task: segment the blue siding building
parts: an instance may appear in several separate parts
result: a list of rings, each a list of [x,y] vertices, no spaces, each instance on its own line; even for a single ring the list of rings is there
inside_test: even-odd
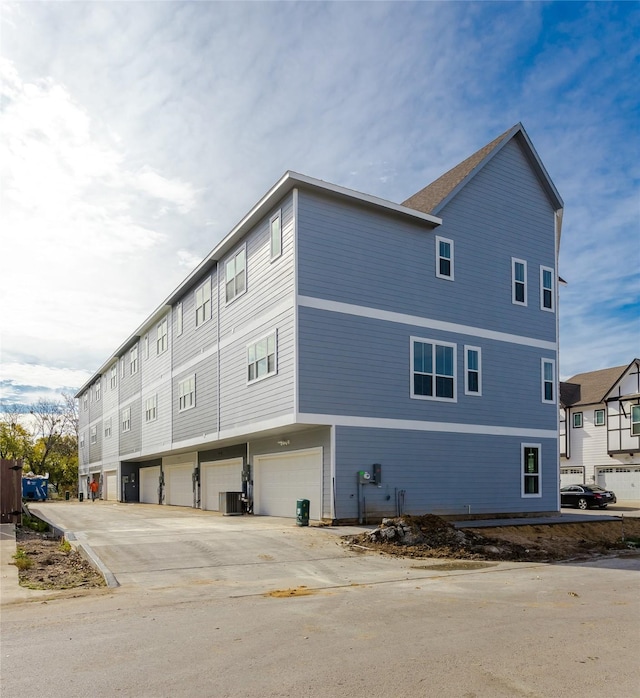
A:
[[[309,498],[312,520],[371,520],[401,513],[433,513],[452,516],[555,512],[559,509],[557,270],[563,203],[520,123],[399,205],[288,171],[190,275],[113,354],[80,391],[80,487],[98,478],[103,498],[215,509],[226,507],[224,492],[242,492],[256,514],[294,517],[298,498]]]

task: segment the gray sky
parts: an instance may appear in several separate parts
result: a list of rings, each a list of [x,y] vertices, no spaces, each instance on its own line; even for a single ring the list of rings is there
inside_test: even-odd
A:
[[[1,4],[1,219],[2,231],[0,399],[23,404],[80,386],[275,182],[290,169],[399,203],[517,122],[522,121],[566,204],[559,272],[570,284],[561,289],[561,376],[628,363],[640,353],[640,262],[638,53],[640,21],[636,3],[356,2],[308,3],[128,2],[5,3]]]

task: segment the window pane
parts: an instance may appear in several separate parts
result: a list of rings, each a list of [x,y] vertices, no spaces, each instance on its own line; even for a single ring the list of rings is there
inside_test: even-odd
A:
[[[440,259],[439,266],[439,271],[440,275],[445,276],[451,276],[451,262],[447,259]]]
[[[245,281],[245,272],[243,269],[236,277],[236,295],[244,292],[246,286]]]
[[[478,371],[478,352],[474,350],[468,350],[467,354],[468,370]]]
[[[414,342],[414,371],[424,372],[423,356],[424,350],[424,345],[418,342]]]
[[[478,392],[479,388],[478,374],[475,372],[469,372],[468,377],[468,392]]]
[[[453,398],[453,379],[439,376],[436,376],[436,396],[439,397],[449,398]]]
[[[545,362],[544,365],[544,377],[545,381],[553,381],[553,364],[549,362]]]
[[[450,259],[450,244],[441,240],[439,243],[439,256],[444,258],[448,260]]]
[[[543,287],[546,289],[551,289],[552,287],[552,277],[551,272],[547,270],[543,270]]]
[[[429,375],[420,375],[416,374],[414,377],[414,394],[417,395],[432,396],[432,377]]]
[[[267,361],[266,357],[258,360],[257,365],[257,377],[259,377],[263,376],[267,374]]]
[[[524,282],[525,278],[524,271],[524,266],[522,263],[516,262],[514,266],[515,280],[520,282]]]
[[[226,264],[225,269],[225,274],[227,283],[235,277],[235,261],[232,257]]]
[[[448,347],[436,345],[436,374],[448,376],[453,376],[453,347]]]
[[[545,383],[544,390],[545,400],[548,401],[553,401],[553,387],[551,383]]]
[[[268,357],[268,373],[271,373],[275,371],[275,354],[270,354]]]
[[[271,354],[275,352],[275,335],[272,335],[268,337],[268,353]]]
[[[543,306],[546,308],[551,308],[552,306],[552,294],[550,290],[544,290],[543,293]]]
[[[516,283],[515,290],[515,300],[518,302],[524,302],[524,284],[520,283]]]
[[[525,494],[539,494],[539,483],[538,476],[525,476],[524,481],[524,490]]]

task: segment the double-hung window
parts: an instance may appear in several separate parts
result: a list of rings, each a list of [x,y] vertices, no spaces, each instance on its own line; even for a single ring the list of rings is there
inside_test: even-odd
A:
[[[522,444],[521,465],[521,493],[522,497],[542,497],[541,480],[541,467],[540,456],[541,448],[540,444]]]
[[[122,433],[131,431],[131,408],[124,408],[121,413],[121,429]]]
[[[96,382],[95,387],[95,402],[99,402],[101,398],[101,379],[100,379]]]
[[[133,375],[137,373],[138,369],[138,345],[136,345],[130,349],[129,359],[130,365],[130,374]]]
[[[157,395],[153,395],[146,399],[145,406],[145,422],[151,422],[157,420]]]
[[[83,409],[87,411],[89,404],[89,391],[88,391],[83,394]]]
[[[277,349],[277,335],[275,331],[274,332],[247,347],[247,379],[249,383],[257,381],[277,373],[277,363],[276,359]]]
[[[281,215],[281,211],[279,211],[270,218],[270,251],[271,261],[281,256],[282,252],[282,236]]]
[[[110,438],[112,433],[112,418],[110,417],[105,420],[104,425],[104,437],[106,438]]]
[[[160,322],[157,326],[157,355],[164,353],[167,349],[168,345],[168,318],[165,316]]]
[[[631,405],[631,435],[636,436],[640,436],[640,405]]]
[[[180,412],[195,408],[195,375],[192,375],[178,383],[179,409]]]
[[[181,302],[176,305],[175,314],[176,336],[182,335],[183,331],[183,306]]]
[[[452,240],[437,236],[435,237],[436,250],[436,277],[454,281],[454,244]]]
[[[554,271],[550,268],[542,266],[540,268],[540,306],[542,310],[553,312],[554,310]]]
[[[411,398],[419,399],[456,400],[456,344],[432,341],[433,340],[411,337]]]
[[[573,414],[573,428],[582,428],[583,426],[583,413],[581,412],[576,412],[574,413]]]
[[[90,442],[92,445],[97,443],[97,426],[93,426],[90,430]]]
[[[512,303],[527,306],[527,265],[526,261],[520,259],[512,258]]]
[[[195,291],[195,299],[196,317],[195,321],[196,327],[200,326],[211,317],[211,280],[210,277]]]
[[[542,369],[542,402],[547,403],[555,403],[555,362],[552,360],[542,359],[541,365]]]
[[[229,302],[238,296],[244,293],[246,289],[246,251],[244,247],[232,257],[225,263],[225,286],[226,302]]]
[[[605,409],[596,409],[594,412],[594,426],[605,426]]]
[[[470,395],[482,395],[481,367],[481,350],[479,347],[465,346],[465,394]]]
[[[113,364],[110,370],[110,386],[112,390],[116,388],[117,386],[117,364]]]

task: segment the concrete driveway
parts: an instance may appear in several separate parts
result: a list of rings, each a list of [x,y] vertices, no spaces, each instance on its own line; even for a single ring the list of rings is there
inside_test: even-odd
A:
[[[638,590],[640,558],[606,558],[584,564],[487,563],[477,568],[460,561],[390,558],[344,551],[335,535],[340,529],[297,528],[292,520],[251,517],[230,517],[180,508],[100,503],[49,503],[32,507],[38,513],[71,530],[103,559],[123,585],[119,588],[58,596],[55,601],[3,605],[1,695],[47,694],[47,698],[112,698],[189,698],[200,695],[221,698],[509,698],[580,698],[603,695],[620,698],[638,695],[639,680],[637,659],[640,613]],[[277,594],[295,588],[300,594]]]

